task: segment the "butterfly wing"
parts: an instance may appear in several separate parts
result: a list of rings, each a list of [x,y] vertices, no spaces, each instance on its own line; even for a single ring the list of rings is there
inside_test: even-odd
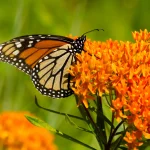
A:
[[[42,94],[47,95],[51,97],[58,98],[63,97],[67,97],[73,93],[73,92],[70,87],[72,83],[70,81],[71,76],[70,75],[68,71],[69,68],[72,63],[75,62],[75,54],[68,50],[71,49],[71,45],[70,44],[66,44],[66,45],[60,47],[44,57],[37,63],[33,69],[32,76],[33,83],[34,83],[36,87]]]
[[[35,86],[42,94],[52,97],[57,98],[66,97],[72,94],[73,92],[71,88],[71,84],[70,79],[71,77],[68,71],[69,68],[72,63],[75,62],[75,54],[83,49],[85,38],[83,39],[80,38],[76,40],[61,36],[49,35],[33,35],[29,36],[24,36],[16,38],[13,39],[7,42],[0,45],[0,60],[11,64],[16,66],[16,67],[30,75]]]
[[[45,56],[50,53],[55,49],[59,47],[72,42],[73,41],[72,39],[61,36],[47,35],[31,35],[27,36],[24,36],[16,38],[13,39],[7,42],[0,45],[0,60],[6,62],[7,62],[15,66],[19,69],[25,72],[30,75],[31,75],[33,67],[35,66],[37,62]]]

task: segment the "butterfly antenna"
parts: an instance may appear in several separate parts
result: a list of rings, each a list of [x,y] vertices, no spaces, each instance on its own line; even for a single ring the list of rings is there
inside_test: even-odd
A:
[[[100,31],[100,30],[104,31],[104,29],[95,29],[88,31],[83,34],[84,35],[91,32],[96,31]]]

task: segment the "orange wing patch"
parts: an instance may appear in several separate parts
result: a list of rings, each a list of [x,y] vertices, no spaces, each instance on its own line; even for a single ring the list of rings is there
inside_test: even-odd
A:
[[[25,59],[34,53],[37,53],[35,52],[39,50],[38,49],[33,47],[34,48],[29,48],[22,52],[19,57]]]
[[[60,41],[52,40],[41,40],[43,41],[39,41],[36,45],[35,43],[35,47],[40,49],[40,48],[44,49],[42,48],[47,48],[58,47],[62,46],[68,43]]]
[[[26,49],[26,50],[21,53],[19,57],[25,59],[25,61],[32,69],[35,66],[38,61],[50,53],[58,47],[60,47],[66,44],[66,42],[57,41],[51,40],[43,40],[45,41],[41,41],[34,45],[34,47]]]

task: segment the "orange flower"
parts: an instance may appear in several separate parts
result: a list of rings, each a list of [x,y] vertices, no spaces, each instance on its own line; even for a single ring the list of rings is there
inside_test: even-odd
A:
[[[0,114],[0,146],[2,149],[17,150],[30,150],[28,149],[34,150],[38,150],[36,149],[43,150],[55,150],[57,149],[53,142],[54,138],[46,129],[37,127],[31,124],[24,116],[25,114],[30,115],[32,115],[30,113],[26,112],[2,112],[4,113]]]
[[[134,147],[141,145],[137,138],[135,134],[139,133],[146,138],[150,138],[150,101],[150,38],[150,33],[146,30],[138,32],[136,31],[132,33],[135,42],[132,43],[128,41],[124,42],[113,41],[110,39],[105,42],[93,42],[89,40],[85,41],[84,49],[85,51],[77,55],[78,60],[75,65],[71,66],[70,71],[71,75],[74,77],[73,82],[75,82],[73,89],[76,95],[83,98],[79,100],[84,103],[88,108],[88,100],[90,99],[94,100],[94,97],[90,98],[91,96],[96,95],[102,96],[102,94],[107,93],[111,93],[110,91],[114,90],[116,99],[112,99],[110,95],[110,99],[112,106],[112,110],[115,114],[115,116],[118,120],[126,118],[130,130],[129,134],[126,134],[126,142],[130,143],[129,147]],[[131,136],[132,140],[129,140]]]
[[[132,33],[134,40],[138,41],[143,40],[145,41],[150,39],[150,33],[145,29],[144,31],[140,30],[140,32],[134,31],[136,32],[132,32]]]
[[[116,110],[120,110],[123,106],[124,105],[122,100],[120,100],[120,98],[115,99],[117,100],[112,100],[112,104],[114,109]]]
[[[133,132],[126,132],[126,137],[124,137],[124,140],[128,143],[126,144],[129,150],[132,150],[130,149],[134,150],[138,150],[137,147],[142,145],[144,143],[137,141],[137,139],[140,140],[142,139],[142,135],[141,132],[137,131],[138,132],[135,131],[131,131]]]

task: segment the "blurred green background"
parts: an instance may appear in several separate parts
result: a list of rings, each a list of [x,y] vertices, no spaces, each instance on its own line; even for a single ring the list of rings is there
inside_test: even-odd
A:
[[[150,1],[148,0],[84,0],[44,0],[1,0],[0,5],[0,43],[4,42],[18,36],[32,34],[53,34],[66,36],[70,34],[80,36],[85,32],[95,28],[103,28],[106,32],[94,32],[87,35],[87,37],[93,40],[99,40],[104,41],[110,38],[114,40],[133,40],[132,38],[131,31],[146,29],[150,30],[150,23],[149,19],[150,9]],[[34,96],[36,95],[41,105],[51,109],[75,115],[79,115],[79,113],[73,96],[65,99],[53,99],[41,95],[34,87],[30,79],[30,77],[23,73],[13,66],[0,62],[0,111],[8,110],[19,111],[25,110],[30,111],[49,123],[52,126],[82,141],[98,149],[98,145],[93,135],[92,135],[79,131],[66,122],[65,118],[61,116],[44,111],[38,108],[37,107],[34,102]],[[66,140],[60,137],[56,136],[55,142],[60,150],[87,150],[87,148]],[[74,121],[80,125],[87,126],[81,122]]]

